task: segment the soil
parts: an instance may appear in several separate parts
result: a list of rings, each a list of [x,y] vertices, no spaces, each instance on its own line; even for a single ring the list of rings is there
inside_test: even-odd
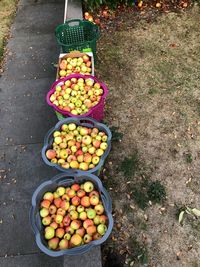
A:
[[[162,14],[149,13],[139,17],[135,13],[123,12],[119,21],[120,27],[116,28],[115,20],[105,24],[98,46],[98,59],[96,72],[100,78],[108,85],[109,91],[106,108],[105,121],[110,127],[118,127],[118,132],[124,136],[113,142],[111,152],[104,171],[103,180],[111,195],[113,202],[113,212],[115,223],[111,237],[103,249],[104,267],[120,266],[195,267],[200,266],[200,219],[187,214],[182,225],[178,222],[179,209],[185,206],[200,208],[200,182],[199,178],[200,168],[200,98],[199,94],[200,62],[199,56],[200,52],[200,8],[194,4],[190,9]],[[146,193],[146,186],[149,181],[158,181],[165,187],[167,198],[159,203],[154,203],[144,197]],[[139,205],[147,201],[147,206]],[[127,165],[121,162],[130,161]]]

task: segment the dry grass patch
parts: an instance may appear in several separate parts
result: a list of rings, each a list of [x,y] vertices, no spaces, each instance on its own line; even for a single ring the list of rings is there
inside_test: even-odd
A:
[[[18,0],[0,0],[0,62],[1,60],[3,55],[5,42],[6,42],[6,38],[8,37],[9,33],[10,26],[12,22],[16,11]]]

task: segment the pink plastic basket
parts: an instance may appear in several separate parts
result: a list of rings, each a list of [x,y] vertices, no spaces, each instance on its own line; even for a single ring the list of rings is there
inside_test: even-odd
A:
[[[48,104],[49,105],[54,108],[54,110],[58,112],[64,116],[67,117],[81,118],[82,117],[90,117],[97,120],[98,121],[102,121],[104,117],[104,112],[105,100],[108,93],[108,90],[105,84],[99,81],[95,76],[89,75],[75,74],[73,74],[58,80],[55,82],[53,84],[50,90],[47,95],[46,100]],[[53,104],[50,100],[51,95],[55,92],[55,89],[58,84],[61,84],[68,80],[72,79],[73,78],[79,78],[88,79],[88,78],[92,79],[100,84],[104,92],[98,104],[90,109],[87,113],[80,115],[74,115],[67,111],[60,110],[57,106]]]

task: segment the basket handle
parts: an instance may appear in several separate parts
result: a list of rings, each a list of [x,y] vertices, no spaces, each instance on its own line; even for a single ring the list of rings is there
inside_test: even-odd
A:
[[[61,173],[57,175],[52,178],[51,181],[57,183],[59,186],[65,183],[66,182],[61,180],[65,177],[66,177],[66,180],[69,181],[74,182],[74,177],[72,177],[68,178],[66,174],[67,173]]]
[[[79,26],[81,24],[81,20],[77,19],[74,19],[70,20],[66,20],[65,23],[66,24],[70,27],[71,26]],[[72,24],[74,25],[69,25]]]
[[[96,121],[90,118],[85,117],[83,120],[82,118],[80,119],[79,120],[82,126],[89,127],[94,126],[96,123]]]

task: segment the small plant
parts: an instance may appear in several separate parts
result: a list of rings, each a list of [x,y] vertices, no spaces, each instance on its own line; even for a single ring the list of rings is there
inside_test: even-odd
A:
[[[185,157],[187,163],[192,163],[193,159],[192,154],[191,153],[187,153],[186,152]]]
[[[154,203],[160,203],[164,201],[166,197],[166,192],[164,187],[159,181],[151,182],[153,181],[146,179],[148,178],[143,178],[143,179],[139,184],[137,181],[137,183],[133,188],[131,195],[134,200],[139,207],[140,208],[144,210],[146,208],[147,208],[149,201],[151,201]]]
[[[110,129],[112,133],[112,141],[116,142],[120,142],[121,141],[123,137],[123,133],[121,133],[118,131],[118,127],[112,126]]]
[[[146,191],[143,187],[142,188],[140,184],[139,186],[134,189],[132,193],[132,196],[134,200],[139,207],[140,208],[144,210],[146,207],[147,209],[149,199],[148,198],[148,197],[145,191]]]
[[[161,181],[150,182],[147,192],[147,196],[148,194],[149,200],[150,200],[154,203],[160,203],[166,198],[166,194],[165,187],[159,182]]]
[[[130,158],[125,157],[125,158],[121,164],[120,169],[124,173],[125,177],[129,177],[129,178],[134,176],[136,172],[139,168],[139,160],[138,153],[139,152],[135,151]]]

